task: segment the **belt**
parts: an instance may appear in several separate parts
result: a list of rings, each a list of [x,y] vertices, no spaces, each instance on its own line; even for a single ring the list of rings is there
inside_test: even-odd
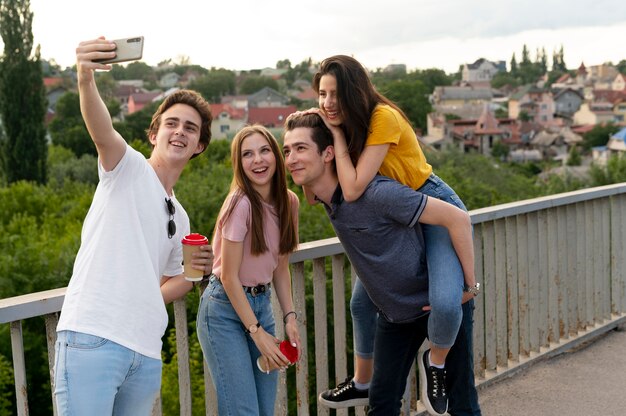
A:
[[[249,294],[253,297],[255,297],[260,294],[264,293],[269,290],[271,286],[271,281],[270,283],[264,284],[260,284],[256,286],[243,286],[244,291]]]
[[[252,297],[256,297],[260,294],[267,292],[270,288],[271,286],[271,282],[266,284],[261,284],[254,286],[242,286],[244,290],[244,292],[251,294]],[[219,284],[222,284],[221,279],[219,279],[216,275],[212,275]]]

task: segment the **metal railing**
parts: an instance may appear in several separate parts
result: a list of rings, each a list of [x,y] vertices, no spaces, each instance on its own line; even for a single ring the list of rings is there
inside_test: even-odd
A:
[[[544,359],[574,346],[626,322],[626,184],[618,184],[523,201],[472,211],[477,279],[483,283],[483,291],[475,301],[474,324],[474,350],[477,384],[484,388],[495,380],[509,375],[537,360]],[[305,343],[301,358],[295,370],[295,384],[287,385],[285,373],[280,376],[276,414],[287,415],[287,389],[295,389],[297,415],[308,415],[313,407],[309,399],[311,391],[320,392],[343,380],[351,367],[347,347],[351,338],[346,298],[347,287],[352,281],[353,272],[345,260],[343,248],[336,238],[305,243],[291,256],[294,304],[299,314],[299,329],[303,341],[313,332],[314,345],[311,351]],[[18,415],[27,415],[26,370],[22,333],[22,321],[37,316],[45,318],[51,378],[54,359],[55,328],[65,292],[63,288],[0,300],[0,323],[9,323],[10,327]],[[191,415],[191,387],[187,309],[184,298],[174,303],[178,365],[180,415]],[[417,413],[423,409],[415,396],[415,376],[413,371],[403,405],[403,414]],[[205,392],[206,414],[217,415],[215,394],[205,362]],[[334,349],[334,368],[330,368],[328,345],[329,335]],[[332,315],[327,312],[327,293],[332,297]],[[318,416],[330,413],[323,407],[317,407]],[[315,386],[309,385],[310,373],[315,373]],[[309,367],[309,354],[314,354],[314,366]],[[282,338],[282,327],[277,324],[277,337]],[[307,309],[315,319],[307,323]],[[158,402],[154,414],[161,415]],[[364,410],[359,408],[356,415],[364,415]],[[348,415],[344,409],[336,414]]]

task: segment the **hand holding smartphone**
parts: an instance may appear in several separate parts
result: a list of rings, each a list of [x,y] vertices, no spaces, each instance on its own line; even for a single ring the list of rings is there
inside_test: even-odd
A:
[[[117,45],[114,51],[116,54],[113,58],[103,59],[98,59],[93,61],[99,63],[108,64],[131,61],[138,60],[142,58],[144,39],[142,35],[138,37],[133,37],[115,40],[113,42]]]

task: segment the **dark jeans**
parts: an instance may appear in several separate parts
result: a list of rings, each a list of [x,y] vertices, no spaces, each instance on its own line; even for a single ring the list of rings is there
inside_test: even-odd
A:
[[[390,323],[379,313],[376,331],[374,353],[374,373],[369,392],[370,415],[400,415],[401,401],[406,385],[406,380],[419,348],[427,336],[428,315],[411,323],[399,324]],[[473,318],[473,300],[463,304],[463,319],[455,343],[446,359],[446,363],[449,398],[449,414],[453,416],[471,415],[481,416],[477,393],[474,385],[472,340]]]

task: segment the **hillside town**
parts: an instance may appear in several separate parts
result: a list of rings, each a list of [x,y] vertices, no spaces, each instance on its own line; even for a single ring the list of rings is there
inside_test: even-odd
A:
[[[462,64],[457,75],[451,75],[449,85],[434,85],[428,96],[428,110],[423,129],[415,127],[422,145],[435,150],[453,147],[465,152],[476,152],[513,162],[529,162],[550,161],[566,165],[572,153],[582,152],[583,136],[596,126],[608,124],[615,127],[616,132],[584,155],[582,165],[593,163],[604,164],[611,155],[626,151],[626,75],[612,64],[586,65],[582,63],[574,70],[563,70],[558,78],[552,79],[547,70],[533,81],[515,86],[506,83],[495,88],[493,81],[501,75],[513,73],[515,63],[513,59],[508,70],[506,61],[493,62],[481,57],[474,62]],[[310,77],[316,70],[316,64],[310,60],[292,68],[289,60],[279,61],[276,68],[266,68],[254,71],[232,71],[235,87],[224,88],[215,96],[210,98],[213,117],[212,132],[215,139],[227,139],[246,124],[259,123],[270,128],[280,128],[289,113],[316,105],[316,92],[311,88]],[[193,65],[177,65],[167,61],[152,69],[142,62],[129,64],[150,68],[142,78],[113,80],[112,97],[121,104],[117,118],[121,120],[180,88],[196,88],[207,75],[207,70]],[[57,101],[63,94],[74,90],[71,69],[44,78],[49,106],[47,123],[55,118]],[[380,74],[392,74],[396,79],[407,75],[407,67],[401,64],[394,64],[376,71]],[[261,80],[259,89],[247,94],[238,92],[243,82],[250,79]]]

